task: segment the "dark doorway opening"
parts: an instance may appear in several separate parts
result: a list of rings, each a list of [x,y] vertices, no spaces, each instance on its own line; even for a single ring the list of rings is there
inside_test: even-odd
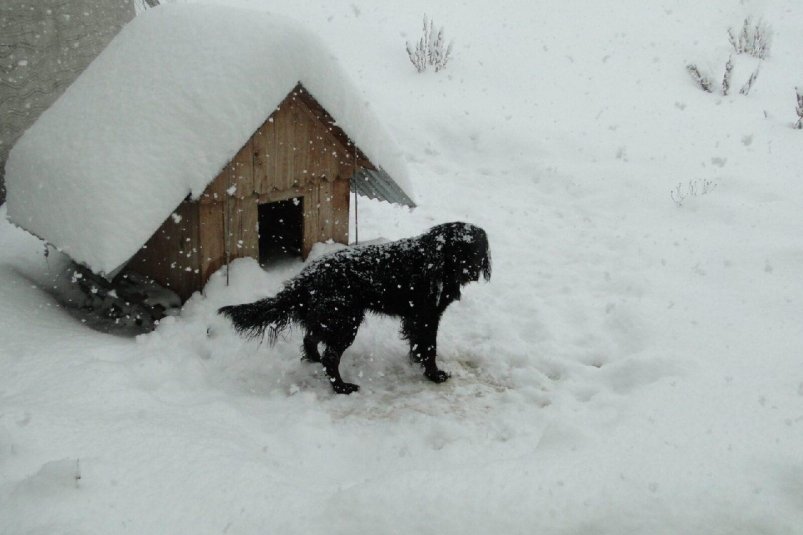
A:
[[[301,256],[303,239],[303,197],[297,197],[288,200],[262,204],[258,206],[259,234],[259,259],[261,265],[285,258]]]

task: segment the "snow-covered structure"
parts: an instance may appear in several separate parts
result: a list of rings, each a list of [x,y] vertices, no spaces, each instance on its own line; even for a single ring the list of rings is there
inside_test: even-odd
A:
[[[287,244],[306,256],[314,242],[329,240],[348,242],[349,189],[386,200],[412,205],[406,167],[397,149],[358,91],[320,40],[293,22],[261,12],[203,5],[167,5],[148,11],[128,24],[53,106],[45,112],[12,149],[6,168],[9,219],[108,279],[125,270],[134,270],[170,287],[185,298],[200,287],[217,268],[236,257],[260,255],[260,249]]]
[[[72,0],[68,2],[56,0],[3,0],[0,4],[0,70],[2,74],[0,81],[0,192],[0,205],[5,201],[4,170],[9,151],[16,141],[103,49],[120,29],[135,16],[135,6],[131,0]]]

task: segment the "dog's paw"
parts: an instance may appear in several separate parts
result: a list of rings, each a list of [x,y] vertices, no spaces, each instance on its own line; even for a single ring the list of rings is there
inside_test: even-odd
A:
[[[345,394],[347,395],[359,391],[360,387],[358,385],[350,383],[342,382],[339,383],[333,382],[332,385],[334,391],[339,394]]]
[[[450,375],[446,372],[442,370],[436,370],[433,372],[425,372],[425,376],[431,381],[437,383],[442,383],[449,379]]]

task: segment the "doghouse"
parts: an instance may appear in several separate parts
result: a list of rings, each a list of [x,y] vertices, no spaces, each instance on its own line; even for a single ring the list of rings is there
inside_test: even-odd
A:
[[[201,5],[169,5],[150,10],[130,23],[12,149],[7,169],[9,219],[109,280],[129,271],[144,275],[175,291],[183,300],[202,288],[212,273],[235,258],[252,257],[268,263],[278,254],[306,257],[315,242],[349,242],[350,191],[391,202],[413,206],[404,163],[391,139],[329,51],[318,40],[291,22],[258,12]]]
[[[203,286],[212,273],[235,258],[254,257],[265,263],[273,256],[297,254],[305,259],[314,243],[330,241],[349,244],[349,216],[351,183],[365,195],[403,203],[412,206],[412,202],[387,174],[381,173],[302,85],[298,84],[212,181],[197,201],[185,200],[124,268],[145,275],[177,292],[184,299]],[[385,195],[378,190],[384,184]]]

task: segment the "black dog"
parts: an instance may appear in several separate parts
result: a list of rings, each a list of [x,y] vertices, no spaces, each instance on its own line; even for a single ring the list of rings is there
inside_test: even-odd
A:
[[[450,303],[460,299],[462,286],[483,277],[490,281],[491,261],[488,240],[485,231],[471,224],[453,222],[435,226],[423,235],[384,244],[360,246],[342,250],[318,259],[285,284],[285,288],[274,297],[247,304],[223,307],[218,311],[231,319],[236,330],[249,336],[263,336],[268,329],[270,343],[274,342],[279,332],[293,323],[300,324],[305,332],[303,347],[304,359],[322,363],[335,392],[348,394],[360,389],[357,385],[344,382],[338,372],[341,355],[352,343],[367,311],[401,317],[402,323],[401,334],[409,341],[411,358],[423,365],[425,377],[438,384],[450,377],[436,366],[436,340],[440,318]],[[322,357],[317,350],[320,341],[326,346]]]

